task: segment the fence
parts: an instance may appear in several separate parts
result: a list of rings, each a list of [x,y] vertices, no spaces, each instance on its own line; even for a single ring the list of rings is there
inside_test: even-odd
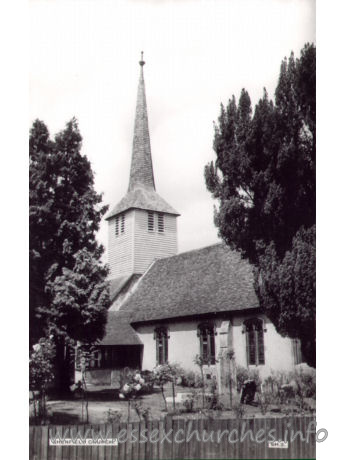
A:
[[[301,459],[315,459],[315,416],[274,418],[259,418],[239,420],[231,419],[209,419],[201,418],[192,420],[168,417],[162,420],[129,423],[74,426],[38,426],[30,427],[30,460],[150,460],[173,459],[282,459],[292,458]],[[51,445],[57,435],[59,439],[77,439],[78,445]],[[88,440],[94,438],[106,440],[113,445],[88,445]],[[274,440],[279,441],[287,441],[288,445],[278,447],[268,446]],[[117,438],[117,443],[112,441]]]

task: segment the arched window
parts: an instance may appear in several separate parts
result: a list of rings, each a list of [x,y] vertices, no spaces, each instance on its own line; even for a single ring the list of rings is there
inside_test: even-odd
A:
[[[243,332],[246,333],[246,341],[247,361],[248,365],[258,365],[265,364],[264,347],[264,332],[263,321],[258,318],[255,318],[244,321],[244,328]]]
[[[159,327],[161,328],[156,328],[154,332],[154,338],[156,342],[156,361],[157,365],[159,365],[164,364],[168,362],[168,341],[169,337],[167,329],[163,327]]]
[[[198,326],[198,332],[197,334],[200,339],[200,357],[203,359],[204,363],[215,364],[215,338],[214,325],[207,323],[205,323]]]

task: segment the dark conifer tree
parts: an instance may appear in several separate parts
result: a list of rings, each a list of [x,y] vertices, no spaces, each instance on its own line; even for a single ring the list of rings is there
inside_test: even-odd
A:
[[[256,266],[256,288],[262,307],[282,334],[300,338],[307,362],[315,366],[315,256],[308,261],[305,255],[315,252],[315,157],[316,135],[315,110],[315,45],[306,44],[302,51],[300,59],[295,59],[293,54],[282,62],[279,79],[275,94],[275,103],[269,99],[266,90],[256,106],[253,116],[249,94],[243,88],[237,107],[234,95],[225,109],[222,104],[218,122],[215,126],[214,146],[216,161],[205,166],[205,178],[207,187],[220,204],[215,213],[215,222],[221,236],[228,245],[238,250]],[[296,286],[301,282],[298,278],[302,273],[307,277],[308,297],[301,296],[301,290],[292,290],[283,282],[282,273],[292,278]],[[290,298],[291,306],[287,305]]]
[[[68,362],[66,358],[66,344],[73,340],[88,342],[93,341],[103,336],[107,309],[109,305],[108,287],[106,282],[107,270],[100,261],[104,248],[96,241],[96,233],[107,206],[102,206],[102,196],[94,191],[94,181],[90,163],[86,157],[81,154],[81,137],[76,120],[72,119],[53,141],[49,139],[48,129],[42,121],[36,120],[31,128],[29,145],[30,163],[29,171],[30,201],[29,229],[30,236],[30,344],[35,343],[40,337],[53,333],[57,348],[58,375],[60,390],[66,389],[68,384]]]

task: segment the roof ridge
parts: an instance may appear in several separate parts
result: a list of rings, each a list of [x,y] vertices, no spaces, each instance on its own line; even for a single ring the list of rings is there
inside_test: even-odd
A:
[[[142,281],[145,276],[153,266],[159,259],[154,259],[147,268],[144,272],[138,279],[134,286],[132,292],[131,292],[129,297],[123,302],[118,311],[127,311],[129,313],[132,311],[124,309],[122,310],[123,306],[125,306],[129,299],[131,295],[133,295],[142,282]]]
[[[105,219],[105,221],[116,215],[129,209],[139,209],[148,210],[170,214],[178,216],[180,215],[164,198],[159,195],[157,191],[153,190],[149,190],[142,186],[138,186],[132,190],[127,192],[125,196],[116,204],[108,214]]]
[[[217,242],[219,243],[210,244],[212,245],[202,246],[202,247],[189,250],[167,257],[162,258],[157,260],[158,261],[170,259],[185,255],[190,253],[197,252],[210,248],[217,246],[227,246],[226,243],[222,242]],[[228,245],[229,250],[231,250],[231,249]]]

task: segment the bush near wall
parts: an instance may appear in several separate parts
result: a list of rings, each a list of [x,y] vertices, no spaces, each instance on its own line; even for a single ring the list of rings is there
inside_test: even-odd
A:
[[[183,371],[182,375],[181,376],[181,386],[182,386],[190,388],[201,388],[202,386],[202,382],[200,374],[193,371]]]

